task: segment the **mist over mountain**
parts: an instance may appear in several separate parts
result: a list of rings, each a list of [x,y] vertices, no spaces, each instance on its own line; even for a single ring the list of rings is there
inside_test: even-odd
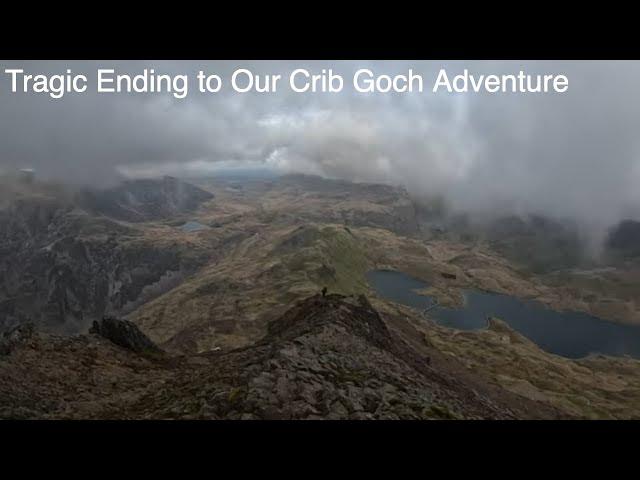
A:
[[[636,86],[640,77],[639,62],[326,62],[1,62],[5,68],[23,68],[25,75],[89,75],[87,93],[10,93],[10,78],[0,69],[0,419],[564,419],[640,419],[640,213]],[[227,83],[238,68],[286,77],[295,69],[350,79],[362,67],[378,75],[406,75],[410,70],[426,79],[424,92],[362,94],[352,89],[296,93],[285,86],[274,93],[239,93]],[[191,81],[188,95],[96,93],[95,74],[103,68],[134,76],[145,71],[194,79],[199,70],[219,75],[227,84],[219,93],[202,94]],[[567,93],[431,93],[432,82],[443,67],[449,75],[566,75]]]
[[[576,220],[595,251],[610,228],[624,218],[637,219],[640,203],[636,187],[639,171],[637,130],[640,126],[640,111],[635,100],[640,71],[638,62],[523,62],[513,61],[491,62],[346,62],[11,62],[2,62],[4,68],[22,68],[31,73],[63,73],[67,68],[87,75],[92,83],[97,68],[111,68],[134,74],[148,67],[160,73],[194,75],[199,70],[216,73],[226,80],[236,68],[247,68],[259,74],[287,73],[296,68],[308,68],[312,73],[331,68],[349,78],[357,68],[369,68],[377,74],[406,73],[409,67],[430,79],[443,67],[453,76],[466,68],[476,74],[502,73],[563,74],[569,78],[569,90],[563,94],[454,94],[425,91],[401,94],[360,94],[348,88],[339,93],[294,93],[285,88],[271,94],[239,93],[227,88],[216,94],[200,94],[194,87],[184,100],[168,94],[75,94],[57,100],[45,95],[10,93],[8,75],[0,76],[0,170],[34,167],[39,177],[100,186],[111,185],[123,177],[174,174],[196,175],[210,171],[218,162],[262,165],[280,172],[302,172],[355,181],[370,181],[404,185],[413,196],[442,195],[451,210],[491,216],[536,214]]]

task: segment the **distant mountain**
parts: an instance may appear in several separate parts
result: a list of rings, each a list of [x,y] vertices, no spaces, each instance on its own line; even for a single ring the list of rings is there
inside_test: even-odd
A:
[[[563,221],[539,215],[511,215],[494,218],[490,217],[475,218],[468,214],[448,215],[444,214],[437,223],[432,219],[424,228],[431,231],[435,237],[468,243],[486,243],[493,250],[523,269],[535,273],[545,273],[561,269],[578,267],[588,260],[585,244],[576,225],[569,220]]]
[[[632,220],[625,220],[621,222],[610,231],[606,241],[606,247],[613,252],[627,256],[636,256],[640,255],[640,222]]]
[[[36,185],[21,188],[14,196],[5,195],[0,206],[0,331],[28,320],[49,331],[75,333],[86,330],[92,321],[107,312],[118,312],[136,304],[140,299],[159,294],[176,283],[184,274],[198,265],[197,253],[183,249],[175,242],[161,242],[147,236],[133,224],[127,225],[116,220],[138,221],[162,218],[175,212],[188,212],[212,197],[210,193],[175,179],[167,178],[161,180],[137,180],[111,189],[97,192],[87,191],[75,196],[66,191],[57,191]]]
[[[528,215],[523,217],[515,216],[503,217],[491,223],[487,228],[486,237],[490,245],[498,252],[513,262],[524,266],[536,273],[543,273],[560,269],[577,267],[585,260],[585,246],[575,225],[568,221],[564,222],[539,215]]]
[[[325,178],[312,175],[292,174],[280,177],[274,184],[284,195],[295,193],[300,203],[311,206],[323,203],[323,208],[306,208],[302,218],[309,221],[341,223],[348,226],[384,228],[403,235],[412,235],[418,233],[419,229],[414,203],[405,188],[382,184],[360,183]]]
[[[104,215],[112,218],[129,222],[140,222],[158,220],[182,213],[192,211],[204,202],[213,199],[214,195],[193,185],[172,177],[167,176],[160,180],[150,179],[143,179],[127,181],[115,187],[104,190],[89,190],[82,193],[77,197],[81,206],[90,212]]]

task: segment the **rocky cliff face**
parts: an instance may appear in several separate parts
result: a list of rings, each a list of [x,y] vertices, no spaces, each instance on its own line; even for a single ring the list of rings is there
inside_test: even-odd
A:
[[[138,229],[108,217],[88,212],[77,198],[34,191],[21,194],[4,203],[0,209],[0,331],[27,320],[46,330],[64,333],[73,333],[86,330],[92,321],[106,312],[123,312],[152,287],[156,287],[157,293],[175,285],[179,278],[197,267],[197,260],[184,256],[176,246],[156,245]],[[153,181],[145,182],[145,192],[155,198],[167,198],[159,204],[172,205],[175,199],[175,183],[164,180],[155,183],[155,191]],[[186,198],[179,208],[191,208],[206,197],[198,188],[194,196],[190,196],[190,187],[180,187]],[[121,213],[121,204],[116,200],[112,209],[104,196],[101,205],[103,212]],[[132,198],[141,199],[136,184],[129,184],[119,188],[116,199],[131,187]],[[153,210],[153,215],[161,215],[161,210]],[[143,212],[144,208],[138,204],[138,211]]]

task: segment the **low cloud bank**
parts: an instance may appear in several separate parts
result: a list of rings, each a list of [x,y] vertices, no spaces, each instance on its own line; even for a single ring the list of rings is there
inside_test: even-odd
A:
[[[531,74],[565,74],[570,81],[567,93],[527,94],[459,94],[419,92],[400,94],[361,94],[348,89],[340,93],[292,93],[286,89],[276,94],[238,94],[228,89],[214,95],[193,93],[181,100],[169,95],[71,95],[57,101],[42,95],[8,93],[6,77],[0,85],[0,169],[35,168],[40,177],[103,185],[117,181],[123,174],[186,173],[190,175],[209,172],[213,162],[263,164],[283,172],[303,172],[353,180],[403,184],[415,195],[443,194],[452,209],[481,214],[540,213],[555,217],[569,217],[581,223],[596,239],[621,218],[637,218],[640,211],[640,163],[639,159],[640,104],[636,86],[640,83],[640,62],[511,62],[176,62],[19,62],[0,62],[4,68],[17,67],[40,72],[59,72],[69,68],[91,74],[100,66],[134,73],[150,66],[158,72],[195,75],[198,69],[213,71],[227,78],[234,69],[244,67],[259,73],[285,73],[302,66],[314,72],[329,67],[349,78],[357,68],[368,68],[377,73],[405,73],[411,68],[432,79],[441,67],[453,75],[466,69],[477,74],[510,74],[523,70]]]

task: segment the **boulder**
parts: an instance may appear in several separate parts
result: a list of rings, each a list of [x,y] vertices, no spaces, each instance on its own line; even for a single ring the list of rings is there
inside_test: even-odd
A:
[[[0,356],[10,354],[18,344],[22,343],[30,339],[33,335],[35,330],[33,324],[29,323],[25,323],[14,327],[6,331],[0,335]]]
[[[105,317],[99,321],[94,321],[89,333],[101,336],[122,347],[137,353],[159,353],[161,350],[143,333],[138,328],[135,324],[129,321],[110,317]]]

